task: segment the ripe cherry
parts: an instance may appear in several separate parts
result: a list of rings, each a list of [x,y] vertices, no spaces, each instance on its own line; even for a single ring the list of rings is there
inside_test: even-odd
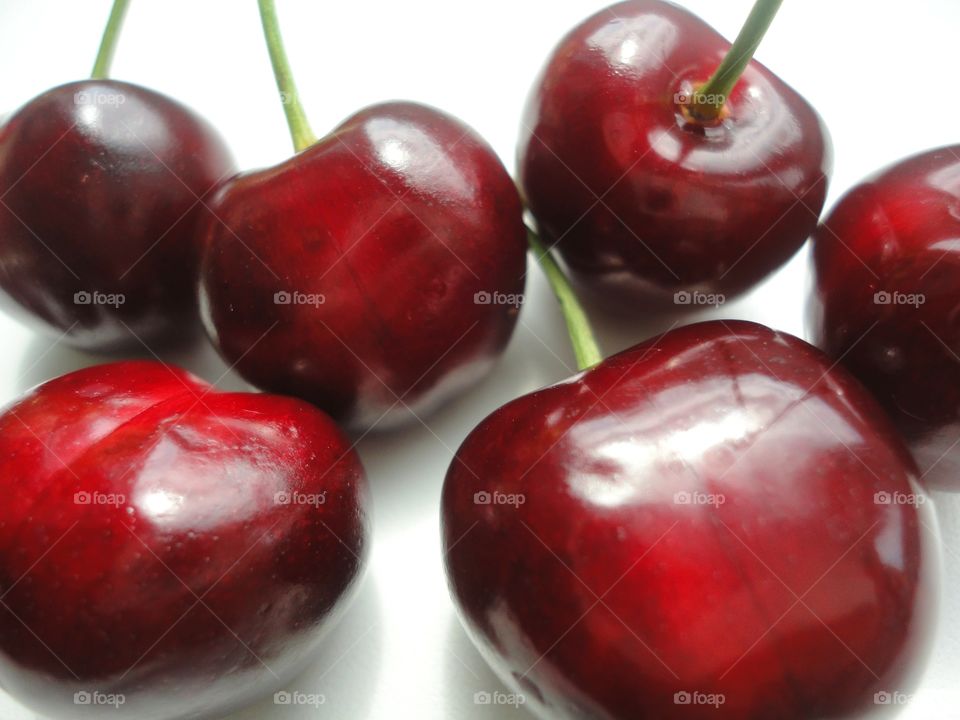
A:
[[[874,708],[877,692],[909,693],[928,652],[937,593],[938,546],[934,533],[936,519],[915,483],[917,474],[909,454],[867,392],[820,352],[795,338],[750,323],[717,321],[682,328],[613,356],[577,377],[510,402],[483,421],[458,450],[445,481],[442,510],[444,554],[451,591],[467,630],[498,674],[544,718],[781,718],[858,717]]]
[[[832,160],[828,134],[818,114],[805,99],[759,63],[748,63],[781,0],[760,0],[733,47],[715,31],[685,9],[661,0],[629,0],[601,11],[570,32],[557,47],[535,85],[525,112],[518,153],[521,187],[546,245],[556,246],[581,286],[605,305],[623,311],[640,300],[646,308],[673,308],[678,293],[695,291],[731,297],[754,286],[789,259],[814,230],[825,199]]]
[[[0,414],[0,614],[0,686],[23,703],[51,716],[73,718],[87,710],[120,718],[177,718],[211,716],[247,703],[293,677],[315,654],[325,631],[336,621],[354,593],[368,547],[367,488],[361,461],[331,419],[305,402],[266,394],[222,393],[185,372],[154,362],[121,362],[84,369],[46,382]]]
[[[880,400],[906,438],[926,483],[948,488],[960,488],[960,327],[958,322],[960,257],[956,245],[960,235],[960,145],[936,149],[908,158],[867,178],[843,197],[815,235],[813,246],[814,291],[808,310],[813,341],[858,377]]]
[[[442,497],[442,541],[450,590],[468,633],[499,676],[541,717],[622,719],[687,718],[852,718],[890,709],[883,693],[910,693],[928,653],[939,592],[939,550],[935,517],[908,452],[871,396],[842,368],[801,340],[753,323],[716,321],[683,327],[602,360],[565,279],[547,251],[537,251],[564,309],[583,373],[513,401],[491,414],[464,440],[448,470]]]
[[[521,202],[511,179],[491,148],[469,127],[438,110],[411,103],[386,103],[362,110],[318,142],[307,127],[281,46],[271,2],[260,2],[266,31],[298,154],[274,168],[241,174],[224,185],[211,204],[219,221],[208,221],[201,277],[202,311],[209,334],[227,362],[255,386],[308,399],[353,429],[392,425],[431,410],[480,378],[500,355],[515,326],[524,284],[526,244]]]
[[[199,256],[197,223],[206,213],[207,195],[222,178],[233,173],[233,162],[221,138],[203,119],[173,99],[144,87],[105,78],[122,14],[114,10],[92,79],[65,84],[41,94],[11,115],[0,133],[0,295],[11,312],[32,326],[62,338],[70,344],[91,350],[110,351],[181,340],[198,326],[195,289]]]

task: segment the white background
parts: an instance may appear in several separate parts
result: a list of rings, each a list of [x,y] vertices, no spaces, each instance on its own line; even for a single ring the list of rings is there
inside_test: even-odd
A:
[[[528,301],[508,351],[493,375],[453,405],[404,431],[365,437],[359,446],[374,492],[375,529],[370,568],[364,588],[344,622],[331,635],[325,653],[290,689],[326,695],[325,708],[274,706],[270,698],[232,718],[442,719],[527,718],[526,712],[474,705],[474,691],[502,689],[462,633],[445,589],[439,546],[438,501],[443,477],[453,451],[478,420],[507,400],[569,375],[574,364],[560,317],[537,268],[527,284]],[[487,138],[511,170],[521,109],[535,74],[560,36],[603,5],[604,0],[497,0],[467,3],[460,0],[367,0],[363,2],[278,1],[278,13],[301,95],[316,133],[321,134],[364,105],[398,97],[436,105],[464,119]],[[835,174],[828,205],[864,175],[907,154],[960,140],[960,94],[956,90],[956,52],[960,15],[958,0],[788,0],[756,56],[813,102],[830,126],[835,147]],[[188,103],[220,129],[243,169],[276,163],[290,155],[290,143],[262,39],[255,0],[133,0],[118,49],[112,75],[160,90]],[[110,0],[0,0],[0,114],[9,112],[47,88],[88,75],[109,9]],[[960,496],[936,495],[946,548],[945,609],[922,693],[903,711],[903,718],[960,718],[960,693],[942,695],[957,684],[960,653]],[[101,360],[57,345],[0,315],[0,402],[6,403],[32,385]],[[802,336],[807,273],[805,251],[751,296],[704,315],[752,319]],[[753,0],[681,0],[731,39],[750,9]],[[595,318],[605,351],[617,351],[665,328],[638,318],[632,325]],[[227,370],[210,348],[165,357],[214,382]],[[0,692],[0,720],[25,720],[37,717]],[[217,384],[231,390],[245,385],[230,373]]]

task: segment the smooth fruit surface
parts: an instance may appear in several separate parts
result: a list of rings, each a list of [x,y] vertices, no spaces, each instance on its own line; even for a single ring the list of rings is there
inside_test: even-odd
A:
[[[8,119],[0,132],[0,293],[8,310],[28,323],[83,348],[108,351],[177,340],[197,326],[195,283],[198,263],[197,222],[206,212],[202,200],[221,179],[233,173],[233,163],[221,138],[202,118],[171,98],[140,86],[112,80],[90,80],[61,85],[31,100]]]
[[[567,381],[513,401],[490,415],[464,442],[451,465],[443,491],[442,534],[449,585],[467,630],[503,680],[525,695],[529,706],[543,718],[776,718],[780,719],[845,718],[891,708],[875,704],[875,693],[909,692],[927,653],[936,604],[939,560],[935,514],[915,484],[916,467],[875,403],[855,381],[814,348],[797,339],[748,322],[712,322],[681,328],[628,350]]]
[[[815,236],[813,247],[814,290],[809,304],[809,324],[815,343],[840,361],[878,397],[908,441],[926,482],[944,487],[960,487],[960,322],[960,145],[928,151],[902,161],[870,177],[849,191],[831,212]]]
[[[750,64],[726,102],[723,122],[706,127],[689,119],[686,104],[697,86],[708,80],[731,46],[723,37],[687,10],[659,0],[630,0],[599,12],[569,33],[556,48],[537,81],[526,107],[518,153],[521,186],[545,242],[558,248],[577,279],[605,305],[632,308],[638,299],[653,307],[674,306],[677,292],[700,292],[733,296],[750,288],[789,259],[814,230],[825,199],[832,157],[827,131],[815,110],[797,93],[756,61]]]
[[[526,242],[520,199],[511,179],[490,147],[466,125],[432,108],[409,103],[387,103],[360,111],[325,138],[275,168],[239,175],[219,192],[212,207],[224,223],[210,222],[201,285],[203,315],[209,332],[224,358],[255,386],[310,400],[350,428],[394,424],[431,409],[483,376],[502,351],[515,326],[524,285]]]
[[[362,569],[367,534],[366,483],[360,461],[331,420],[305,402],[263,394],[221,393],[185,372],[156,363],[124,362],[77,371],[41,385],[0,414],[0,683],[6,691],[24,703],[54,717],[189,718],[212,716],[249,701],[289,679],[315,651],[324,631],[340,615]],[[110,708],[107,696],[124,698]]]

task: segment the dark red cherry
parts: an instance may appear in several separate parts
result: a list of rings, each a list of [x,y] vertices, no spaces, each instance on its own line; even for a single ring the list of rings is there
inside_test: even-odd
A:
[[[960,282],[960,145],[932,150],[904,160],[868,178],[848,192],[835,207],[816,234],[813,246],[815,285],[809,308],[810,329],[816,343],[858,377],[879,399],[907,439],[926,483],[960,489]]]
[[[546,244],[556,246],[581,286],[608,307],[633,308],[638,299],[653,307],[673,307],[676,292],[694,291],[731,296],[748,290],[788,260],[814,230],[825,198],[832,159],[827,131],[817,113],[803,98],[759,63],[751,62],[727,99],[720,120],[706,124],[693,119],[688,102],[721,62],[731,45],[700,19],[679,6],[659,0],[630,0],[599,12],[569,33],[554,51],[533,90],[525,112],[518,154],[521,186]]]
[[[259,388],[308,399],[350,427],[386,426],[431,409],[483,376],[499,356],[515,325],[524,284],[526,243],[520,199],[513,183],[491,148],[469,127],[438,110],[411,103],[387,103],[360,111],[325,138],[275,168],[242,174],[226,183],[211,205],[219,220],[207,224],[200,299],[207,328],[224,359]]]
[[[804,720],[861,717],[861,713],[890,708],[877,693],[909,692],[927,654],[938,593],[936,515],[918,487],[911,457],[874,401],[847,373],[803,341],[748,322],[712,322],[685,327],[634,347],[566,381],[515,400],[493,413],[475,429],[456,453],[442,492],[442,537],[450,589],[468,631],[503,680],[520,692],[540,717],[633,720],[683,718]]]
[[[330,418],[303,401],[262,394],[222,393],[187,373],[158,363],[124,362],[81,370],[45,383],[0,414],[0,686],[24,704],[55,717],[179,718],[219,716],[289,680],[317,651],[323,632],[334,623],[352,595],[363,564],[368,534],[366,481],[359,459]]]
[[[197,222],[206,212],[203,199],[220,180],[233,172],[232,160],[222,140],[202,118],[169,97],[137,85],[111,80],[88,80],[59,86],[33,99],[8,119],[0,135],[0,292],[8,309],[31,325],[64,338],[65,342],[88,349],[106,351],[178,340],[196,327]]]

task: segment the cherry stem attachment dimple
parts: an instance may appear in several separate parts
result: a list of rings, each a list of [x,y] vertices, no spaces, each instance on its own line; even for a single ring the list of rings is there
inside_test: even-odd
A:
[[[279,27],[274,0],[258,0],[262,26],[276,82],[280,95],[295,150],[299,152],[315,143],[317,139],[310,126],[303,108],[300,102],[293,76],[285,50]]]
[[[108,77],[121,27],[129,4],[129,0],[114,0],[110,14],[100,44],[91,75],[92,79],[104,79]]]
[[[757,0],[738,36],[713,75],[701,86],[697,88],[692,99],[690,111],[695,118],[701,121],[713,121],[720,117],[727,99],[743,73],[748,66],[782,4],[783,0]]]
[[[537,260],[547,279],[559,303],[564,317],[579,370],[585,370],[598,364],[604,359],[600,350],[587,317],[568,279],[549,249],[545,247],[536,233],[528,227],[528,243],[530,250]]]

